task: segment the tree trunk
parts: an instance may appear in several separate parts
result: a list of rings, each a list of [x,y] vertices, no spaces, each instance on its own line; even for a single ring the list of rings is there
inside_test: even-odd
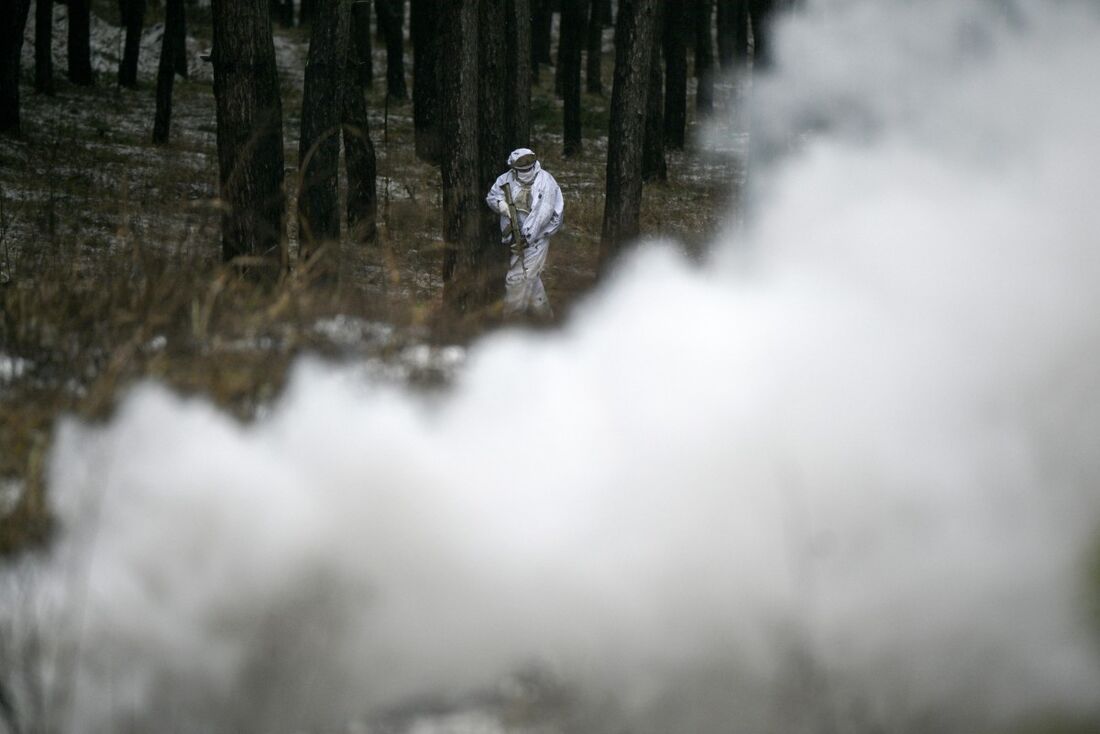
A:
[[[508,128],[509,120],[508,107],[511,102],[500,90],[507,90],[509,76],[508,29],[501,19],[506,17],[508,0],[480,0],[478,22],[478,167],[478,191],[482,251],[477,276],[478,285],[472,303],[474,307],[487,308],[502,297],[504,276],[508,266],[509,250],[501,245],[499,217],[484,204],[484,197],[498,174],[506,168],[508,155],[513,148],[515,131]]]
[[[687,63],[686,44],[690,18],[685,8],[678,3],[678,7],[673,11],[666,13],[663,22],[663,47],[665,62],[664,135],[666,147],[681,151],[685,146],[687,83]]]
[[[559,62],[562,71],[563,121],[563,157],[570,157],[580,154],[582,146],[581,111],[581,54],[584,32],[586,4],[585,0],[562,0],[562,9],[559,40]]]
[[[531,24],[531,60],[532,82],[537,83],[539,79],[539,64],[550,63],[551,59],[550,55],[552,22],[551,0],[530,0],[532,17]]]
[[[600,15],[604,27],[614,27],[614,21],[612,4],[612,0],[595,0],[600,9]]]
[[[532,79],[531,68],[531,0],[506,0],[506,32],[508,61],[506,65],[509,102],[506,107],[506,127],[510,140],[509,144],[512,148],[530,146],[530,124]]]
[[[443,299],[445,307],[453,314],[468,314],[478,306],[476,297],[488,284],[482,282],[484,249],[480,232],[481,210],[484,206],[478,171],[478,0],[451,0],[441,4],[441,56],[449,61],[442,65],[440,78],[441,100],[443,229],[444,246],[443,277],[444,284]]]
[[[722,70],[727,71],[732,70],[743,64],[748,59],[748,8],[749,0],[717,0],[717,34],[719,63]]]
[[[166,23],[165,33],[170,30],[176,34],[173,45],[173,65],[176,73],[184,79],[189,78],[188,59],[186,36],[187,32],[186,13],[185,8],[181,5],[178,12],[178,21],[170,26]]]
[[[764,69],[770,66],[772,61],[770,39],[774,0],[749,0],[749,9],[752,25],[753,50],[754,68],[759,69]]]
[[[665,152],[663,122],[663,77],[661,61],[661,39],[659,34],[654,34],[654,45],[650,67],[650,72],[646,110],[642,173],[643,180],[647,182],[655,180],[667,181],[667,166]],[[668,0],[660,0],[659,14],[669,12]],[[658,28],[662,19],[657,18]]]
[[[616,30],[616,56],[610,114],[605,206],[599,256],[599,271],[605,274],[624,244],[638,234],[642,191],[642,159],[648,91],[653,51],[656,41],[659,0],[620,0]]]
[[[304,26],[312,23],[315,12],[316,0],[301,0],[299,10],[299,25]]]
[[[94,84],[90,56],[90,0],[69,0],[67,21],[68,35],[68,76],[73,83],[79,85],[86,86]]]
[[[271,0],[272,19],[285,29],[293,26],[294,18],[294,7],[293,0]]]
[[[357,57],[358,83],[363,89],[371,89],[373,80],[373,70],[371,24],[371,8],[369,0],[360,0],[352,3],[352,46]]]
[[[267,0],[212,0],[214,94],[216,99],[217,139],[221,196],[225,206],[222,221],[222,257],[228,261],[240,256],[269,258],[271,266],[285,265],[284,240],[285,200],[283,188],[284,165],[281,98]],[[278,272],[278,266],[250,271],[262,277],[273,278]]]
[[[176,45],[180,39],[175,29],[184,22],[184,9],[183,0],[166,0],[166,12],[164,32],[162,38],[161,53],[158,65],[156,93],[156,107],[153,134],[153,143],[158,144],[166,144],[169,139],[172,105],[172,100],[175,72],[173,60],[176,54]]]
[[[119,65],[118,80],[121,87],[136,88],[141,36],[146,8],[146,0],[119,0],[120,17],[125,28],[124,51]]]
[[[362,77],[360,54],[349,39],[343,96],[343,134],[345,169],[347,180],[347,193],[346,210],[349,235],[352,243],[365,244],[376,240],[377,203],[375,150],[370,137],[367,106],[363,89],[359,82]],[[351,30],[352,38],[369,33],[369,14],[356,13],[352,10]],[[366,27],[358,27],[362,22]]]
[[[695,29],[695,75],[697,79],[696,110],[704,116],[713,112],[714,83],[714,47],[712,33],[714,18],[714,0],[695,0],[695,11],[694,15]]]
[[[552,29],[552,5],[551,0],[532,0],[532,60],[537,63],[551,63]]]
[[[5,0],[0,7],[0,133],[18,134],[20,130],[20,106],[19,89],[21,54],[26,23],[29,14],[30,0]]]
[[[403,36],[404,4],[403,0],[375,0],[376,13],[380,29],[385,36],[387,51],[387,93],[391,99],[402,100],[407,99],[407,92],[404,68],[404,47]]]
[[[591,0],[590,5],[587,32],[586,67],[586,85],[588,93],[602,96],[603,92],[601,73],[602,49],[604,18],[602,14],[604,3],[600,0]]]
[[[53,80],[52,48],[53,28],[53,0],[36,0],[35,57],[35,90],[40,93],[52,95],[54,91]]]
[[[422,160],[436,164],[440,163],[439,99],[438,78],[440,59],[440,49],[439,6],[436,0],[411,0],[411,38],[414,56],[413,65],[413,110],[416,156]]]
[[[340,230],[338,181],[341,125],[344,115],[343,86],[347,65],[350,16],[350,0],[317,0],[314,10],[309,49],[305,70],[299,148],[298,236],[300,262],[309,261],[322,246],[338,243]]]

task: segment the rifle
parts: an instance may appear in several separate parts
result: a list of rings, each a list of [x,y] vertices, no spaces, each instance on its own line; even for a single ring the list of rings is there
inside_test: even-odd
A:
[[[508,208],[513,240],[511,249],[519,258],[526,278],[527,273],[524,258],[524,254],[527,244],[522,237],[518,220],[518,216],[511,189],[511,184],[506,182],[502,186]]]

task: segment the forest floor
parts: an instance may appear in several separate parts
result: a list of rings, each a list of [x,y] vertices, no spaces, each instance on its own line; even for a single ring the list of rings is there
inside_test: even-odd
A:
[[[65,414],[96,421],[109,416],[118,397],[137,380],[156,379],[185,394],[202,395],[248,421],[279,393],[289,364],[302,353],[363,361],[381,377],[429,386],[441,384],[463,360],[469,335],[438,329],[442,287],[441,196],[439,170],[414,156],[411,101],[386,99],[384,86],[385,50],[375,42],[375,82],[367,97],[378,162],[379,238],[371,247],[342,246],[338,282],[324,286],[296,276],[271,289],[240,282],[221,264],[214,109],[210,68],[200,58],[209,43],[209,23],[201,8],[190,19],[190,79],[176,81],[171,143],[161,148],[150,143],[161,24],[153,12],[147,19],[137,90],[121,89],[114,81],[121,38],[113,3],[97,1],[93,40],[96,86],[74,87],[64,76],[64,9],[59,6],[55,31],[55,96],[32,92],[33,17],[24,50],[23,137],[0,142],[0,556],[47,538],[50,525],[43,473],[55,421]],[[605,29],[603,95],[585,94],[583,101],[584,153],[568,159],[561,157],[561,103],[553,93],[553,68],[544,66],[532,93],[532,147],[564,189],[566,226],[554,240],[544,280],[560,323],[594,286],[603,201],[612,64],[611,29]],[[642,232],[675,239],[690,253],[699,254],[733,209],[742,169],[737,152],[743,140],[730,129],[721,150],[701,145],[703,122],[694,119],[694,84],[689,91],[689,148],[668,153],[668,182],[645,186]],[[294,212],[303,70],[309,35],[302,29],[275,30],[282,84],[289,212]],[[729,118],[735,86],[718,84],[716,119]],[[297,246],[293,216],[287,218],[292,259]]]

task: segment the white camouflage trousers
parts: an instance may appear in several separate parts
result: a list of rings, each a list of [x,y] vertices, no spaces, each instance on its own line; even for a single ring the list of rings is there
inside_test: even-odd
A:
[[[528,245],[523,254],[522,263],[520,257],[514,254],[511,258],[511,265],[505,279],[504,316],[509,317],[521,316],[529,312],[538,317],[547,319],[552,317],[552,312],[541,277],[541,273],[546,264],[549,246],[548,238]]]

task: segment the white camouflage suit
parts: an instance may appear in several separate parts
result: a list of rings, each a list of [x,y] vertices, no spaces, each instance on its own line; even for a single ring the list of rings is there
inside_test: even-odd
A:
[[[564,202],[561,190],[553,176],[542,169],[531,149],[519,148],[511,153],[508,159],[510,170],[497,178],[486,198],[489,207],[500,214],[500,223],[503,243],[512,247],[513,240],[509,215],[503,187],[505,183],[510,184],[519,222],[521,235],[527,244],[522,259],[513,251],[510,268],[506,276],[506,290],[504,302],[504,316],[520,316],[530,311],[539,318],[549,319],[553,314],[540,276],[547,260],[549,238],[562,227]]]

